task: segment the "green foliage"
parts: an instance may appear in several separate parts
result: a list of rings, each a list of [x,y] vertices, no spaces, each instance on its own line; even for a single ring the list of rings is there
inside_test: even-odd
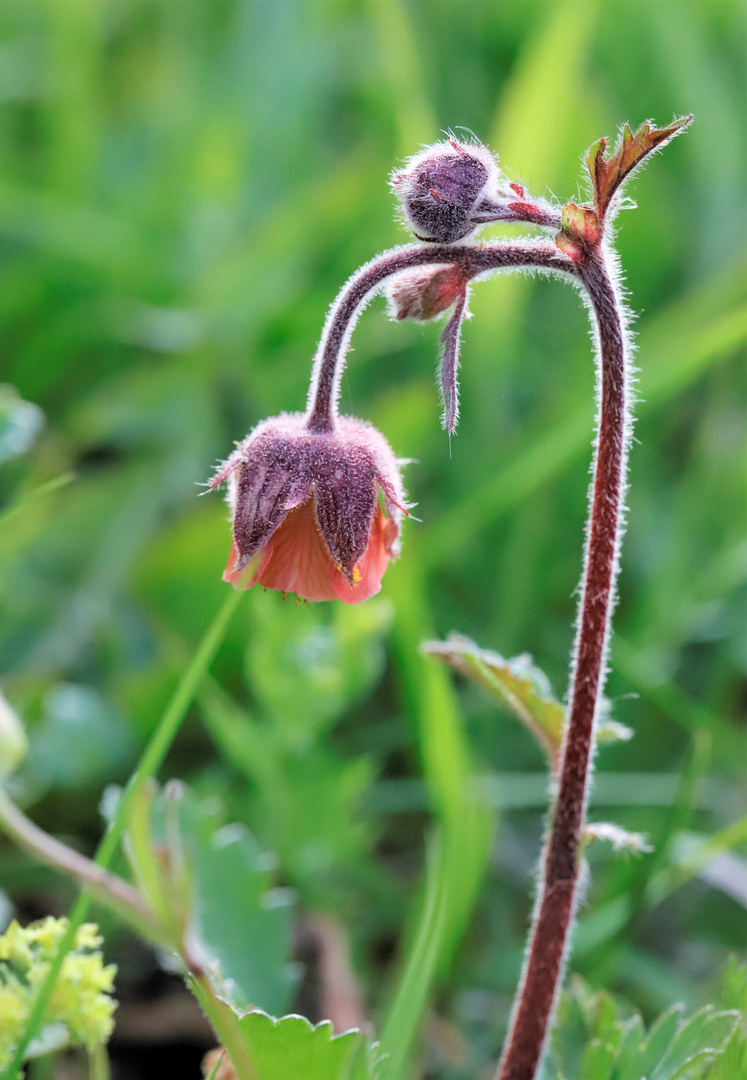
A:
[[[255,1010],[244,1015],[240,1021],[241,1035],[250,1053],[259,1080],[286,1080],[291,1076],[303,1076],[305,1080],[374,1080],[378,1073],[375,1049],[369,1047],[364,1036],[357,1029],[335,1036],[331,1022],[323,1022],[313,1027],[305,1018],[293,1015],[275,1019],[263,1012]]]
[[[157,799],[152,788],[143,788],[133,803],[125,844],[139,886],[158,916],[166,934],[163,945],[180,948],[186,939],[212,978],[219,993],[240,1008],[256,1002],[279,1014],[287,1007],[296,976],[289,962],[293,908],[289,891],[272,888],[273,857],[262,851],[254,837],[241,824],[224,824],[215,799],[201,802],[184,786],[171,783]]]
[[[725,1061],[737,1062],[743,1050],[744,1036],[739,1030],[744,1014],[736,1009],[717,1011],[710,1004],[683,1021],[681,1005],[671,1008],[661,1015],[646,1032],[640,1016],[636,1013],[624,1020],[613,998],[604,993],[593,994],[579,977],[574,977],[570,990],[563,995],[547,1061],[544,1066],[544,1077],[572,1080],[675,1080],[686,1075],[689,1080],[713,1080],[720,1075],[737,1077],[740,1072],[720,1073]],[[722,997],[732,996],[736,1003],[742,1001],[747,970],[732,962],[727,970]]]
[[[24,454],[30,449],[43,423],[44,417],[41,409],[28,401],[24,401],[12,386],[0,384],[0,464],[11,458]]]
[[[66,957],[44,1015],[44,1025],[36,1042],[30,1045],[26,1056],[31,1057],[65,1045],[84,1045],[92,1050],[96,1044],[107,1041],[113,1029],[113,1014],[117,1004],[111,996],[116,969],[115,965],[104,965],[100,947],[103,941],[96,926],[84,923],[77,930],[73,947]],[[0,939],[0,1068],[6,1068],[11,1060],[30,1016],[34,995],[45,977],[68,926],[67,920],[50,917],[23,927],[13,920]]]
[[[427,642],[422,646],[424,651],[437,657],[456,671],[479,684],[506,710],[520,720],[532,734],[546,753],[552,766],[556,765],[562,743],[566,708],[554,697],[548,678],[533,662],[529,655],[525,654],[506,660],[495,652],[480,648],[466,637],[452,633],[445,642]],[[634,732],[603,714],[597,726],[597,740],[601,743],[629,740]]]
[[[367,696],[383,673],[385,658],[382,639],[391,626],[393,614],[391,603],[385,599],[376,599],[369,603],[358,605],[336,605],[328,619],[315,607],[300,604],[290,620],[281,606],[255,604],[251,640],[246,653],[248,682],[264,715],[271,717],[284,744],[302,752],[342,714]]]
[[[745,952],[744,837],[724,832],[744,815],[743,683],[744,501],[744,165],[736,132],[744,129],[742,8],[737,1],[684,0],[681,19],[666,4],[564,0],[560,3],[385,3],[110,0],[106,4],[29,1],[0,5],[0,310],[2,423],[25,401],[44,422],[0,467],[0,667],[3,693],[26,725],[32,746],[50,731],[57,748],[14,776],[15,795],[36,823],[88,852],[102,828],[97,807],[105,783],[124,782],[226,591],[227,510],[218,498],[196,498],[214,463],[263,416],[301,407],[324,313],[347,275],[373,254],[403,240],[385,181],[392,167],[442,130],[464,124],[489,143],[515,178],[564,200],[577,198],[581,151],[624,121],[696,113],[691,131],[627,186],[640,209],[621,214],[618,242],[635,321],[640,374],[628,522],[608,688],[617,722],[636,728],[636,740],[610,745],[598,761],[593,815],[649,837],[655,852],[640,859],[597,859],[579,922],[573,968],[650,1019],[681,1000],[692,1014],[713,997],[709,979],[730,951]],[[495,1064],[521,959],[547,792],[546,771],[532,739],[481,693],[415,653],[420,641],[458,630],[508,658],[529,650],[562,702],[570,653],[594,406],[587,323],[574,294],[556,282],[502,277],[473,289],[462,351],[462,426],[450,449],[440,428],[433,372],[440,328],[388,323],[376,303],[359,323],[340,405],[380,426],[397,453],[419,461],[406,469],[408,495],[419,504],[379,598],[350,616],[253,593],[243,599],[212,670],[171,751],[165,775],[187,780],[199,803],[220,795],[227,821],[244,823],[307,910],[331,912],[349,936],[354,970],[381,1033],[428,914],[423,837],[440,828],[438,956],[402,1015],[405,1070],[430,1008],[438,1014],[424,1035],[430,1072],[440,1080],[470,1080]],[[0,847],[0,885],[14,903],[67,905],[70,888],[4,842]],[[70,754],[53,695],[73,686],[95,707],[100,738]],[[469,779],[474,768],[502,819],[494,844]],[[735,1038],[711,1067],[722,1080],[747,1072]],[[682,865],[681,834],[698,836],[697,856]],[[446,1023],[463,1034],[461,1050],[438,1038]],[[113,935],[106,955],[132,949]]]
[[[3,696],[0,693],[0,780],[16,770],[25,757],[28,751],[28,740],[22,724]]]
[[[565,709],[553,696],[548,679],[534,664],[527,653],[507,661],[497,653],[481,649],[468,639],[452,634],[446,642],[429,642],[424,645],[425,651],[437,656],[454,669],[476,681],[529,729],[546,752],[552,764],[556,763],[562,741]]]

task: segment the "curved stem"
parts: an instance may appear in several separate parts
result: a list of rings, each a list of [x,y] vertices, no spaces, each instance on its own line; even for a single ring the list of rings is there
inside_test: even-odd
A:
[[[19,846],[43,863],[72,877],[81,885],[89,890],[96,898],[114,909],[139,931],[152,940],[158,937],[151,909],[134,888],[121,878],[51,836],[38,827],[23,814],[0,787],[0,828]]]
[[[594,744],[594,729],[605,676],[605,665],[623,525],[625,479],[630,426],[628,409],[629,377],[623,310],[602,251],[590,251],[579,265],[579,275],[590,300],[597,342],[600,407],[583,577],[572,672],[570,702],[551,831],[544,854],[544,869],[529,947],[509,1035],[497,1076],[499,1080],[533,1080],[542,1055],[566,955],[577,897],[579,872],[579,843],[583,829]]]
[[[351,335],[359,315],[388,278],[404,270],[422,266],[463,264],[466,280],[488,271],[514,269],[525,269],[576,275],[576,265],[553,244],[535,241],[518,241],[513,243],[486,244],[474,247],[457,245],[407,245],[382,254],[358,270],[345,285],[329,312],[316,355],[307,406],[306,423],[310,430],[322,432],[332,430],[336,419],[340,384]]]

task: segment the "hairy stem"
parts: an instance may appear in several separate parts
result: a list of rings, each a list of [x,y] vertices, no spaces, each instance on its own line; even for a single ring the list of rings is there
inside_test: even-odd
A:
[[[81,885],[86,888],[101,902],[112,908],[137,929],[152,940],[157,937],[156,928],[151,910],[136,890],[124,880],[43,831],[22,813],[0,788],[0,829],[20,846],[41,862],[72,877]]]
[[[533,1080],[543,1052],[570,937],[579,879],[579,844],[584,823],[597,712],[603,688],[611,614],[613,609],[623,517],[627,450],[629,438],[629,376],[622,309],[602,250],[591,250],[579,264],[579,274],[590,300],[597,341],[600,408],[583,577],[572,672],[569,710],[551,829],[544,856],[544,869],[524,971],[504,1053],[497,1075],[498,1080]]]
[[[361,311],[390,277],[404,270],[429,265],[464,264],[465,280],[490,271],[515,269],[576,274],[575,264],[551,243],[535,241],[517,241],[476,246],[410,245],[397,248],[377,257],[357,271],[344,286],[328,315],[316,355],[307,408],[307,425],[310,430],[322,432],[332,430],[336,419],[340,384],[351,334]]]

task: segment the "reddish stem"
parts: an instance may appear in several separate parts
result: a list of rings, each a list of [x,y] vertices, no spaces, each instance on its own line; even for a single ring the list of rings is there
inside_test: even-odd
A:
[[[600,411],[582,589],[571,683],[570,704],[552,825],[544,856],[544,869],[529,947],[511,1027],[497,1075],[498,1080],[533,1080],[542,1056],[568,946],[576,900],[579,871],[579,844],[584,823],[591,762],[594,748],[594,727],[605,676],[605,664],[623,524],[623,506],[629,425],[628,414],[629,381],[625,335],[621,306],[601,251],[588,251],[577,268],[589,297],[594,318],[600,364]]]
[[[329,431],[334,427],[340,384],[351,335],[359,314],[388,278],[404,270],[425,265],[444,265],[464,263],[465,283],[475,276],[493,270],[524,269],[563,273],[576,277],[576,265],[549,242],[519,241],[512,243],[484,244],[478,247],[428,244],[403,246],[379,256],[359,269],[344,286],[328,315],[316,355],[307,408],[307,426],[313,431]]]
[[[329,313],[316,357],[307,410],[307,426],[312,430],[331,430],[335,422],[340,383],[352,330],[362,309],[389,277],[416,266],[463,263],[465,282],[491,270],[530,270],[561,274],[580,281],[587,291],[596,333],[599,362],[600,417],[571,689],[571,700],[551,832],[545,851],[543,876],[527,958],[510,1032],[496,1080],[533,1080],[543,1052],[567,950],[576,899],[579,864],[578,849],[584,822],[596,716],[602,689],[622,525],[628,434],[628,377],[622,308],[608,270],[607,255],[599,248],[580,247],[574,261],[547,242],[521,241],[477,246],[412,245],[386,253],[360,269],[344,287]]]

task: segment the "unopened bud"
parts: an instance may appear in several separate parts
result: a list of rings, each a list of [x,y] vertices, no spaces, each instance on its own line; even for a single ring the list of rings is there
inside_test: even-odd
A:
[[[395,276],[387,289],[390,317],[397,320],[412,319],[419,321],[429,321],[453,306],[459,297],[464,293],[468,278],[462,265],[457,264],[409,270]]]
[[[466,236],[484,220],[481,215],[483,201],[492,202],[498,195],[499,170],[495,159],[486,147],[479,144],[464,144],[451,138],[427,148],[410,160],[405,168],[393,174],[391,183],[399,199],[406,219],[419,239],[437,243],[450,244]]]

